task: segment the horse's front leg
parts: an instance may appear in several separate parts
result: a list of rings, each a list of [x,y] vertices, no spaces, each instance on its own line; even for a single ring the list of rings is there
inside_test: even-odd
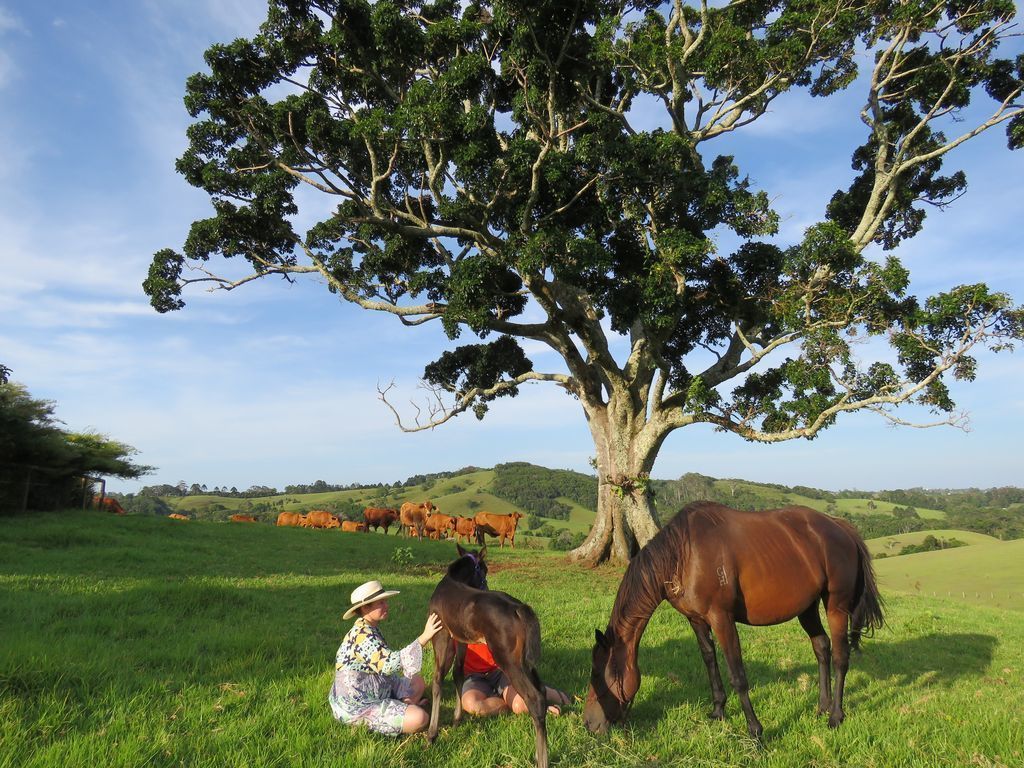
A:
[[[819,611],[819,602],[815,601],[813,605],[799,615],[799,622],[811,641],[813,650],[818,663],[819,671],[819,698],[817,711],[819,715],[830,711],[832,704],[832,688],[830,664],[831,644],[821,622]]]
[[[434,652],[434,659],[435,663],[432,690],[431,716],[428,731],[428,738],[431,743],[437,738],[439,727],[439,714],[443,680],[451,665],[454,657],[454,642],[452,638],[446,631],[442,630],[434,635],[432,640]]]
[[[730,674],[730,681],[740,700],[745,715],[750,736],[759,741],[763,732],[763,728],[754,711],[749,695],[749,686],[742,659],[740,642],[734,619],[731,615],[719,612],[709,616],[709,622],[725,657]]]
[[[700,652],[706,667],[713,700],[713,709],[709,715],[712,719],[725,720],[725,712],[726,692],[722,681],[709,625],[703,619],[687,617],[696,636]]]

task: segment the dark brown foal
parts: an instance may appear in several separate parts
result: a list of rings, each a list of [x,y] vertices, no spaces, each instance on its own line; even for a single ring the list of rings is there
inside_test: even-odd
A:
[[[457,655],[464,655],[464,644],[486,642],[496,662],[525,701],[535,726],[536,738],[535,756],[537,768],[548,768],[545,688],[537,671],[540,654],[540,626],[534,611],[527,605],[505,593],[486,589],[486,546],[478,552],[467,551],[457,544],[459,558],[452,563],[431,597],[427,613],[437,613],[446,629],[433,636],[435,663],[431,717],[427,737],[432,741],[437,737],[442,683]],[[454,674],[456,689],[454,720],[457,724],[462,716],[460,692],[464,678],[462,663],[457,663]]]

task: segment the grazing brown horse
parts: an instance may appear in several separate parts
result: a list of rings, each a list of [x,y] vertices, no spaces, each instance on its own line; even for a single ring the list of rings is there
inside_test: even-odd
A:
[[[760,626],[779,624],[797,616],[810,641],[819,665],[819,714],[829,712],[829,727],[836,727],[844,720],[843,693],[852,642],[855,646],[863,628],[881,628],[883,621],[882,605],[866,545],[851,524],[802,506],[756,512],[743,512],[712,502],[696,502],[685,507],[631,560],[620,585],[606,632],[596,630],[590,688],[584,712],[585,723],[592,732],[606,732],[610,724],[623,718],[639,687],[638,644],[652,613],[664,599],[689,620],[706,666],[713,697],[711,717],[725,720],[725,696],[711,633],[723,649],[732,685],[740,699],[751,737],[760,739],[763,729],[751,705],[736,623]],[[831,644],[818,612],[823,601],[831,633]],[[830,671],[830,656],[835,669],[834,696]]]
[[[523,698],[534,722],[536,735],[535,756],[537,768],[548,768],[546,718],[546,690],[536,669],[540,656],[540,626],[534,611],[527,605],[503,592],[487,590],[486,546],[476,553],[456,545],[460,557],[452,563],[430,599],[428,613],[437,613],[446,631],[438,632],[433,638],[435,669],[433,681],[431,715],[428,737],[432,742],[438,735],[442,681],[458,655],[453,674],[456,688],[454,723],[458,723],[462,717],[461,690],[464,679],[463,661],[466,643],[486,642],[497,664]]]

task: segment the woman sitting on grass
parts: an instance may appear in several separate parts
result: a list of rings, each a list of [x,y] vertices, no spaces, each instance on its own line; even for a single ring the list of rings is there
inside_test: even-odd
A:
[[[463,709],[471,715],[488,716],[510,711],[518,715],[529,712],[525,701],[496,663],[486,643],[467,644],[463,668],[466,677],[462,687],[461,698]],[[545,691],[549,714],[556,716],[571,702],[568,693],[545,685]]]
[[[335,718],[348,724],[364,724],[372,730],[390,736],[414,733],[425,728],[429,722],[429,714],[422,706],[427,702],[422,697],[426,683],[419,673],[422,663],[422,650],[442,626],[437,614],[430,614],[423,631],[417,639],[401,650],[391,650],[377,627],[388,615],[388,598],[397,595],[399,591],[386,591],[379,581],[370,581],[356,588],[351,595],[351,605],[342,618],[347,620],[358,613],[359,617],[345,637],[337,652],[335,680],[329,695],[329,702]]]

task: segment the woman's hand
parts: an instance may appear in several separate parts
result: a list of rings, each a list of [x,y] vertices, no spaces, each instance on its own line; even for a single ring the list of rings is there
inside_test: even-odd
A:
[[[435,634],[443,629],[442,622],[436,613],[431,613],[428,617],[423,631],[418,639],[421,646],[425,646]]]

